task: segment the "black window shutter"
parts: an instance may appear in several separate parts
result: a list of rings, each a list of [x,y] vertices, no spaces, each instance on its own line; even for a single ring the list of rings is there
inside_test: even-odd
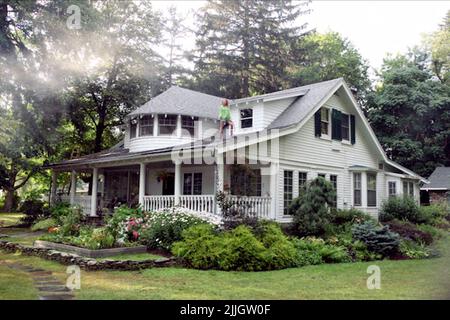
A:
[[[350,123],[351,139],[351,144],[355,144],[355,117],[354,115],[350,115]]]
[[[321,109],[319,109],[315,114],[315,135],[316,137],[320,137],[321,135]]]
[[[341,127],[342,121],[341,122],[342,114],[339,110],[333,109],[332,112],[332,139],[335,140],[342,140],[342,131]]]

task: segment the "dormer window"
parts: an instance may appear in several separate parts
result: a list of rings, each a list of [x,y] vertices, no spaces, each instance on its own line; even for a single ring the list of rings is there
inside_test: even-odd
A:
[[[196,117],[186,116],[182,116],[182,129],[183,135],[189,135],[192,137],[196,136],[195,135],[195,122],[199,119]]]
[[[151,116],[149,115],[145,115],[140,119],[139,126],[139,136],[148,136],[153,135],[153,120]]]
[[[330,110],[327,108],[323,108],[325,107],[321,108],[321,114],[320,118],[321,124],[321,134],[324,135],[328,136],[329,135],[330,119]]]
[[[342,113],[341,118],[341,132],[342,140],[344,140],[349,141],[350,133],[350,116],[347,114]]]
[[[177,116],[175,115],[161,115],[158,117],[159,129],[159,134],[162,135],[170,135],[176,130],[177,124]]]
[[[242,129],[247,128],[249,128],[253,127],[253,109],[249,109],[251,108],[247,109],[241,109],[240,112],[240,117],[241,127]]]

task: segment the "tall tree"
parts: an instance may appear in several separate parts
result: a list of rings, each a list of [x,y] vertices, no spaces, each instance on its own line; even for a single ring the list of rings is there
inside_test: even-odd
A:
[[[181,16],[179,12],[175,6],[171,6],[166,13],[164,18],[163,37],[163,44],[167,51],[167,56],[164,60],[165,64],[165,81],[167,82],[167,86],[174,85],[179,77],[184,75],[189,71],[182,65],[185,58],[185,56],[181,40],[187,36],[190,32],[184,23],[185,21],[185,17]]]
[[[79,145],[82,153],[97,152],[112,145],[118,139],[118,134],[114,129],[119,124],[125,115],[147,100],[154,94],[159,93],[163,87],[161,64],[161,59],[154,50],[160,39],[161,25],[159,16],[153,11],[150,2],[101,1],[93,3],[97,14],[97,23],[95,33],[82,36],[79,40],[84,40],[80,43],[84,63],[67,94],[70,118],[78,134]]]
[[[294,56],[295,56],[294,63],[289,66],[289,86],[293,87],[343,77],[346,81],[356,92],[359,101],[363,103],[370,87],[370,81],[368,75],[368,63],[360,54],[349,41],[336,32],[320,33],[315,32],[307,35],[298,41]]]
[[[428,176],[438,165],[450,165],[450,87],[442,82],[433,80],[432,72],[423,68],[423,61],[427,55],[423,53],[419,55],[415,54],[393,57],[386,59],[381,72],[381,81],[373,95],[369,96],[369,119],[383,146],[390,158],[424,176]],[[416,59],[420,56],[422,57],[422,61]]]
[[[431,52],[431,64],[430,68],[435,76],[443,83],[449,84],[450,80],[450,13],[450,9],[446,15],[443,24],[441,24],[438,31],[432,33],[425,38],[425,43],[428,48]]]
[[[305,12],[304,8],[307,2],[296,3],[292,1],[232,0],[210,0],[201,11],[198,17],[199,25],[196,35],[196,44],[197,48],[192,58],[195,64],[194,76],[191,86],[208,93],[235,98],[279,90],[282,86],[290,60],[291,47],[296,41],[306,24],[298,25],[295,20]]]

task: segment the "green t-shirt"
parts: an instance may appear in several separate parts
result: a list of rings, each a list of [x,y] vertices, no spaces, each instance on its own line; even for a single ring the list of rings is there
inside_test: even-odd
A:
[[[227,121],[231,120],[231,113],[229,108],[222,105],[219,112],[219,119],[223,121]]]

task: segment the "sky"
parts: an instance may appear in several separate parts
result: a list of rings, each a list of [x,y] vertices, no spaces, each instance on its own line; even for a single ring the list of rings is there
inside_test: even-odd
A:
[[[335,31],[348,38],[361,54],[369,63],[372,68],[379,69],[387,53],[405,53],[409,47],[419,44],[424,33],[429,33],[436,30],[450,8],[450,1],[355,1],[314,1],[310,4],[311,14],[299,18],[308,23],[308,29],[315,29],[320,32]],[[193,15],[203,5],[205,1],[166,1],[158,0],[153,2],[156,9],[164,10],[173,5],[177,7],[180,13],[186,17],[186,24],[193,25]],[[183,40],[183,45],[187,50],[193,47],[192,38]]]

